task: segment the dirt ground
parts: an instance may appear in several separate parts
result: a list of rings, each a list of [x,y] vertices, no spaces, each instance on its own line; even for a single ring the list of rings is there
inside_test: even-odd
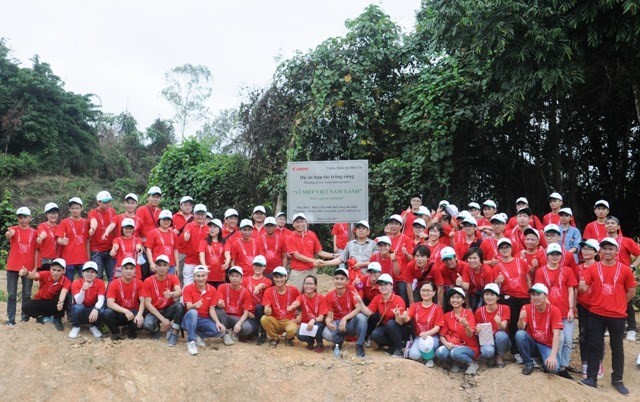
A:
[[[0,366],[4,367],[0,376],[0,394],[2,400],[56,401],[183,400],[256,400],[275,401],[301,399],[313,401],[372,400],[443,400],[466,401],[517,400],[541,401],[606,400],[640,400],[640,370],[635,365],[640,343],[625,342],[625,384],[630,388],[631,398],[623,398],[610,385],[610,352],[606,353],[604,379],[600,380],[598,389],[586,388],[575,382],[536,370],[528,377],[521,374],[521,366],[512,362],[502,369],[487,369],[483,363],[476,376],[467,376],[463,372],[452,374],[439,367],[430,368],[413,361],[393,358],[373,349],[367,349],[367,357],[363,360],[356,358],[353,344],[348,344],[344,358],[335,359],[330,349],[321,354],[307,351],[298,341],[294,347],[285,347],[282,342],[276,349],[241,342],[227,348],[218,340],[209,340],[197,356],[189,356],[184,339],[180,340],[177,347],[169,348],[164,341],[153,341],[142,330],[138,339],[113,342],[109,339],[95,339],[84,327],[78,339],[67,338],[70,324],[65,322],[65,331],[58,333],[51,324],[39,325],[32,320],[12,327],[0,326]],[[325,291],[331,287],[331,279],[323,274],[320,279],[320,290]],[[6,303],[0,303],[0,320],[6,321]],[[578,350],[575,344],[572,365],[579,366]],[[0,278],[0,289],[7,290],[3,271]]]

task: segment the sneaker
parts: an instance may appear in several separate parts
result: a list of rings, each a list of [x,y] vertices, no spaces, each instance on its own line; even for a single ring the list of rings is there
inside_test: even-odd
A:
[[[534,366],[532,363],[528,363],[526,364],[525,364],[522,370],[522,373],[525,375],[529,375],[533,372]]]
[[[206,346],[205,342],[200,336],[196,335],[196,338],[195,343],[197,347],[204,347]]]
[[[370,348],[371,346],[371,340],[369,339],[365,339],[364,347],[366,348]]]
[[[517,354],[513,355],[515,362],[519,364],[523,364],[523,360],[519,353],[515,353]]]
[[[475,375],[476,374],[479,367],[478,363],[474,361],[472,361],[472,363],[468,365],[467,369],[465,372],[465,374],[471,375]]]
[[[582,378],[587,378],[587,369],[588,365],[586,364],[582,364],[582,372],[581,370],[582,374]]]
[[[453,363],[451,366],[449,371],[453,373],[455,373],[459,372],[460,369],[458,364],[457,363]]]
[[[187,343],[187,350],[190,355],[197,355],[198,353],[197,344],[196,346],[196,341],[191,341]]]
[[[79,327],[72,327],[71,331],[69,333],[69,337],[72,338],[77,338],[79,335],[81,328]]]
[[[40,324],[44,324],[45,323],[44,318],[43,316],[38,316],[40,317],[36,317],[36,323]]]
[[[317,345],[314,350],[316,353],[320,354],[324,353],[325,348],[324,345]]]
[[[597,383],[594,379],[590,378],[587,378],[580,381],[579,380],[579,384],[595,388],[597,388]]]
[[[294,346],[294,343],[293,339],[285,339],[284,343],[286,347],[287,346]]]
[[[271,339],[269,342],[269,347],[273,349],[275,349],[277,346],[279,342],[279,340]]]
[[[616,381],[618,382],[612,382],[612,384],[611,384],[617,391],[623,395],[627,395],[629,394],[629,390],[627,388],[621,381]]]
[[[401,349],[396,349],[392,354],[391,356],[395,358],[400,358],[404,357]]]
[[[136,329],[129,328],[129,331],[127,333],[127,338],[130,339],[136,339],[137,337],[137,333]]]
[[[8,327],[15,327],[15,323],[10,321],[9,321],[4,324]]]
[[[505,367],[505,363],[504,359],[500,356],[499,355],[496,359],[496,366],[499,368],[503,368]]]
[[[230,335],[232,340],[235,342],[239,341],[239,338],[237,334],[233,332],[231,332]]]
[[[225,333],[225,334],[223,337],[223,341],[224,345],[229,346],[234,344],[235,343],[230,334],[229,333]]]
[[[20,321],[23,322],[28,322],[30,318],[29,316],[23,316]]]
[[[54,321],[54,317],[52,316],[46,316],[42,317],[43,322],[45,323],[52,322]]]
[[[177,345],[178,337],[178,332],[174,330],[169,330],[169,335],[167,341],[168,346],[172,347]]]
[[[307,343],[306,348],[306,349],[310,351],[313,350],[314,350],[315,346],[314,348],[314,343]]]
[[[161,334],[160,331],[154,331],[156,332],[152,332],[151,337],[154,340],[159,340],[161,338]]]
[[[89,329],[92,334],[95,338],[100,338],[104,335],[103,334],[96,326],[90,326]]]
[[[262,345],[267,342],[266,334],[262,333],[260,333],[257,338],[256,343],[258,345]]]
[[[434,361],[435,360],[431,359],[427,361],[426,360],[425,366],[429,368],[433,368],[435,365]]]
[[[356,353],[357,357],[362,358],[366,357],[365,356],[365,353],[364,346],[362,345],[356,345]]]
[[[565,367],[565,369],[558,371],[556,374],[561,377],[566,379],[573,380],[573,378],[567,369]]]
[[[61,318],[54,318],[53,321],[55,327],[57,331],[62,331],[64,330],[64,326],[62,322]]]
[[[636,340],[636,331],[634,330],[629,330],[627,333],[626,340],[628,341],[635,342]]]
[[[602,363],[602,361],[599,366],[598,374],[597,375],[597,379],[602,379],[604,376],[604,367]]]

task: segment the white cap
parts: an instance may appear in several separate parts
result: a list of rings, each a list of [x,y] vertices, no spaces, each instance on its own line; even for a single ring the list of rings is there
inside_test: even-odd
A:
[[[492,224],[494,220],[496,220],[501,223],[505,224],[507,220],[505,218],[502,214],[496,214],[491,217],[490,221]]]
[[[209,223],[209,225],[214,225],[222,229],[222,223],[219,219],[215,218],[216,219],[212,219]]]
[[[562,254],[562,247],[557,243],[552,243],[548,245],[548,246],[545,254],[548,255],[552,253],[558,253]]]
[[[226,210],[224,214],[224,219],[226,219],[232,216],[239,216],[238,212],[234,209],[232,208],[230,208]]]
[[[497,207],[496,203],[492,200],[489,199],[489,200],[484,201],[482,205],[485,206],[491,207],[495,209],[497,209]]]
[[[340,274],[346,276],[348,279],[349,275],[348,270],[345,268],[339,267],[341,268],[337,268],[334,272],[334,276],[338,274]]]
[[[561,196],[558,192],[554,192],[550,194],[548,198],[551,199],[557,199],[562,201],[563,199],[562,194]]]
[[[543,293],[546,295],[548,295],[548,289],[544,284],[540,283],[536,283],[529,289],[529,293],[534,292],[539,293]]]
[[[286,277],[288,274],[285,268],[281,266],[278,266],[273,270],[272,275],[278,274]]]
[[[29,208],[25,207],[21,207],[16,210],[16,215],[20,215],[31,216],[31,212]]]
[[[430,211],[429,208],[423,205],[422,205],[417,209],[419,210],[413,213],[416,215],[430,215]]]
[[[451,287],[447,292],[447,296],[450,297],[454,294],[452,293],[457,293],[461,295],[464,298],[466,298],[466,295],[464,291],[461,287]]]
[[[525,236],[529,234],[533,234],[539,239],[540,239],[540,235],[538,230],[534,228],[529,227],[525,229],[524,229],[523,233]]]
[[[82,200],[78,197],[73,197],[69,199],[68,204],[69,205],[71,205],[73,203],[77,204],[81,206],[83,206],[83,204]]]
[[[480,206],[477,202],[470,202],[468,205],[468,207],[469,209],[474,208],[479,210],[481,209]]]
[[[461,220],[467,218],[465,217],[471,216],[471,213],[467,210],[461,210],[455,218]]]
[[[560,214],[564,214],[563,213],[568,215],[573,216],[573,214],[571,208],[561,208],[558,213]]]
[[[563,233],[562,232],[557,224],[549,224],[545,226],[543,231],[544,231],[545,234],[549,232],[554,231],[559,234]]]
[[[206,217],[212,220],[213,220],[213,214],[210,212],[206,212]]]
[[[500,294],[500,289],[498,285],[494,283],[489,283],[484,287],[484,291],[491,291],[497,295],[498,297]]]
[[[438,207],[441,207],[446,208],[450,203],[446,200],[441,200],[438,205]]]
[[[110,193],[107,191],[101,191],[97,194],[96,199],[96,201],[99,201],[104,203],[112,201],[112,197]]]
[[[381,272],[382,268],[381,269],[381,265],[379,262],[373,261],[375,262],[370,262],[367,267],[366,271],[370,271]]]
[[[448,247],[444,247],[440,252],[440,256],[441,260],[443,260],[456,257],[455,251],[452,247],[446,246]]]
[[[133,193],[128,193],[124,198],[124,200],[131,199],[135,200],[137,202],[139,201],[137,195]]]
[[[591,248],[598,252],[600,251],[600,245],[596,239],[587,239],[585,240],[580,242],[579,245],[584,248],[586,246]]]
[[[451,216],[455,218],[458,214],[458,210],[457,206],[453,205],[454,204],[450,204],[445,207],[445,211]]]
[[[391,276],[391,275],[384,273],[385,274],[381,274],[376,281],[376,283],[381,282],[383,282],[393,284],[393,279]]]
[[[135,221],[131,218],[126,218],[122,220],[121,227],[131,227],[135,228]]]
[[[602,206],[604,206],[608,209],[610,209],[609,203],[605,200],[599,200],[595,202],[594,207],[594,208],[601,205]]]
[[[292,221],[296,221],[298,219],[302,219],[306,220],[306,217],[304,213],[297,213],[293,215],[293,217]]]
[[[277,225],[276,219],[273,217],[267,217],[264,222],[264,225]]]
[[[133,258],[129,257],[127,257],[122,260],[121,266],[124,266],[128,264],[135,266],[136,266],[136,262]]]
[[[428,227],[427,226],[426,223],[423,218],[418,218],[413,221],[413,226],[418,225],[423,227],[424,228]]]
[[[160,255],[158,255],[155,259],[156,264],[157,262],[162,261],[168,264],[170,263],[169,257],[163,254]]]
[[[391,215],[387,220],[387,222],[394,220],[400,223],[401,224],[403,224],[403,220],[401,216],[397,214],[393,214],[395,215]]]
[[[380,236],[377,240],[377,244],[384,243],[390,245],[392,245],[392,242],[388,236]]]
[[[252,263],[253,265],[257,265],[266,266],[267,264],[266,258],[265,257],[261,255],[258,255],[254,257]]]
[[[148,191],[148,195],[160,194],[160,195],[162,194],[161,189],[157,186],[152,186]]]
[[[206,266],[201,265],[197,265],[194,269],[193,274],[194,275],[200,272],[208,273],[209,272]]]
[[[470,216],[469,216],[467,217],[466,217],[462,220],[462,224],[466,223],[470,224],[474,226],[477,226],[477,221],[474,217]]]
[[[365,220],[359,220],[355,225],[356,229],[359,226],[363,226],[367,228],[368,229],[370,229],[369,223]]]
[[[504,238],[499,239],[497,243],[497,246],[499,249],[502,244],[507,244],[511,246],[512,244],[509,238],[504,237]]]
[[[280,211],[282,212],[278,212],[275,216],[276,219],[281,216],[285,216],[286,218],[286,212]]]
[[[171,211],[164,209],[166,210],[162,210],[159,215],[158,220],[166,219],[170,219],[173,220]]]
[[[92,261],[89,261],[85,262],[82,268],[83,273],[86,270],[92,269],[97,272],[98,271],[98,267],[96,262]]]
[[[196,213],[202,212],[206,214],[207,210],[206,206],[203,204],[196,204],[194,207],[193,212]]]
[[[521,203],[529,204],[527,199],[524,197],[520,197],[516,200],[516,204]]]
[[[239,227],[241,229],[248,226],[249,227],[253,228],[253,224],[251,220],[249,219],[244,219],[240,222]]]
[[[51,265],[55,265],[54,264],[61,266],[61,267],[66,269],[66,261],[62,258],[55,258],[51,263]]]
[[[619,247],[617,242],[616,239],[609,237],[605,237],[600,241],[600,245],[601,247],[606,244],[614,245],[617,249]]]
[[[54,203],[47,203],[45,206],[44,210],[45,214],[54,209],[59,209],[58,205]]]
[[[257,212],[263,212],[261,213],[266,214],[266,210],[264,206],[260,205],[259,205],[255,207],[254,208],[252,214],[255,214]]]
[[[188,196],[185,196],[181,198],[180,203],[181,204],[185,203],[186,202],[192,202],[193,204],[193,200],[194,201],[192,197]]]

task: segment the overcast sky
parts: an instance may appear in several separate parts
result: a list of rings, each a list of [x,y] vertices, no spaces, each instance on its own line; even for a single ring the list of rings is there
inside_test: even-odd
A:
[[[276,56],[289,57],[297,50],[307,51],[328,38],[345,35],[344,20],[356,18],[370,3],[378,4],[405,32],[413,30],[415,15],[421,0],[390,0],[256,1],[243,0],[229,1],[202,0],[198,1],[125,1],[121,0],[99,1],[0,0],[0,37],[6,38],[14,56],[25,66],[30,66],[33,55],[38,54],[66,84],[65,89],[78,93],[92,93],[100,97],[103,112],[119,113],[127,109],[137,120],[139,129],[144,130],[158,117],[170,119],[173,114],[171,107],[159,94],[164,84],[164,73],[173,67],[185,64],[203,64],[211,70],[214,83],[210,106],[213,114],[222,109],[235,107],[240,103],[242,87],[260,88],[268,85],[277,64]]]

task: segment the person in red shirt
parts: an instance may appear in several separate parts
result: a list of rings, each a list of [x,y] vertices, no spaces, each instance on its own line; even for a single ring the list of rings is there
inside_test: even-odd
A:
[[[265,290],[273,285],[272,279],[264,276],[264,272],[267,265],[267,259],[262,255],[257,255],[253,260],[252,264],[253,270],[253,275],[243,277],[242,282],[242,286],[248,290],[252,298],[253,308],[253,312],[248,315],[254,320],[259,323],[264,313],[264,307],[262,303]],[[261,326],[258,326],[258,333],[257,344],[260,345],[266,343],[266,334]]]
[[[206,266],[209,272],[207,282],[208,283],[217,288],[225,282],[226,273],[223,268],[224,256],[224,247],[221,241],[221,236],[222,222],[218,219],[214,219],[208,223],[209,230],[209,234],[206,239],[201,241],[198,251],[199,251],[200,265]]]
[[[456,256],[454,248],[449,247],[444,247],[440,252],[439,257],[443,264],[440,268],[435,270],[434,275],[434,281],[437,287],[437,294],[438,304],[447,312],[449,306],[444,306],[444,296],[448,289],[455,286],[463,288],[465,290],[469,290],[469,268],[467,263],[463,261],[459,261]]]
[[[405,267],[405,280],[407,284],[411,284],[414,290],[412,291],[413,295],[411,300],[417,300],[421,298],[419,292],[424,282],[433,282],[435,274],[434,263],[430,261],[431,253],[429,249],[426,245],[420,245],[414,249],[414,258]]]
[[[206,239],[209,233],[209,229],[206,223],[206,216],[207,210],[205,205],[201,204],[196,204],[194,208],[194,221],[186,225],[181,236],[185,246],[185,258],[184,271],[182,272],[183,284],[187,285],[193,282],[193,271],[200,262],[199,248],[201,241]]]
[[[324,345],[322,335],[323,330],[325,326],[324,319],[327,315],[328,309],[325,297],[317,293],[317,277],[309,275],[305,278],[303,286],[304,290],[302,294],[293,302],[291,306],[299,311],[296,317],[296,322],[300,327],[297,336],[298,340],[307,343],[307,350],[314,350],[318,353],[324,353]],[[306,335],[302,335],[301,330],[304,328],[308,331],[316,331],[316,336]]]
[[[113,234],[109,234],[105,239],[103,236],[107,228],[117,215],[116,211],[111,206],[112,197],[108,191],[102,191],[98,193],[96,198],[98,207],[88,212],[88,217],[90,226],[89,230],[90,244],[89,242],[90,254],[90,260],[96,262],[98,269],[97,275],[101,280],[105,275],[110,282],[113,276],[113,271],[116,262],[111,256],[109,252],[111,248],[113,240]]]
[[[596,216],[596,220],[588,223],[583,231],[582,238],[587,239],[592,238],[598,241],[602,241],[607,235],[605,224],[606,218],[608,216],[610,208],[609,203],[605,200],[598,200],[594,205],[594,213]]]
[[[89,244],[88,240],[89,222],[85,219],[81,217],[83,206],[82,200],[77,197],[72,197],[68,202],[70,216],[62,221],[58,227],[56,233],[57,243],[61,248],[60,256],[67,262],[65,274],[70,281],[73,281],[75,275],[82,276],[81,269],[83,264],[89,260]]]
[[[235,209],[231,208],[225,211],[224,216],[224,223],[222,231],[222,242],[229,245],[238,238],[240,237],[240,233],[238,230],[239,214]],[[229,267],[227,266],[225,270]]]
[[[493,334],[493,344],[480,345],[480,349],[481,355],[484,359],[491,360],[495,357],[495,363],[498,368],[504,368],[505,364],[503,356],[506,352],[510,350],[511,345],[507,331],[510,314],[510,310],[508,306],[497,303],[500,295],[500,290],[496,283],[488,283],[483,290],[483,306],[479,308],[475,311],[476,327],[476,333],[480,334],[481,330],[479,324],[490,323]]]
[[[533,228],[527,228],[524,232],[524,241],[525,249],[520,251],[520,258],[526,262],[528,267],[528,275],[530,276],[532,283],[535,283],[534,279],[535,279],[536,270],[542,265],[546,264],[546,259],[545,250],[540,245],[540,234],[538,230]]]
[[[125,210],[123,214],[116,215],[113,219],[111,223],[105,230],[102,237],[104,241],[112,235],[116,238],[120,237],[122,232],[121,227],[122,221],[127,218],[133,219],[135,224],[135,230],[134,235],[139,238],[143,238],[143,228],[142,221],[136,214],[136,209],[138,205],[138,196],[132,193],[128,193],[124,198],[123,203]]]
[[[195,218],[192,213],[193,212],[194,202],[193,198],[189,196],[183,196],[180,201],[179,207],[179,211],[172,215],[173,231],[177,237],[176,247],[178,251],[178,258],[176,264],[176,270],[179,274],[179,279],[183,281],[182,273],[184,268],[184,261],[186,257],[184,239],[179,235],[181,235],[186,225],[194,220]]]
[[[153,186],[148,190],[147,205],[140,207],[136,210],[136,215],[141,222],[141,226],[142,242],[144,243],[148,234],[155,229],[157,224],[159,215],[161,211],[160,205],[162,194],[161,190],[158,186]],[[150,270],[149,264],[143,252],[140,260],[143,277],[144,279],[153,273]]]
[[[485,264],[482,250],[478,247],[473,247],[464,255],[463,260],[466,261],[469,267],[469,283],[468,298],[471,310],[475,312],[479,307],[483,305],[484,298],[483,297],[485,286],[494,281],[492,268]]]
[[[215,288],[207,283],[208,273],[206,267],[202,265],[198,265],[194,270],[194,282],[184,287],[183,294],[183,298],[186,312],[183,317],[181,326],[187,333],[187,350],[190,355],[198,355],[198,346],[204,347],[205,345],[203,338],[219,338],[224,336],[226,328],[217,316],[216,305],[219,298],[218,294]]]
[[[277,225],[276,229],[276,233],[282,237],[284,239],[291,235],[292,231],[286,227],[287,220],[287,216],[285,212],[279,212],[275,217]]]
[[[585,385],[597,387],[597,379],[598,367],[603,355],[605,330],[609,331],[610,346],[612,354],[612,386],[622,394],[627,395],[629,391],[622,382],[624,367],[624,350],[623,343],[625,322],[627,317],[627,303],[635,296],[637,284],[633,273],[629,267],[617,260],[618,244],[615,238],[606,237],[600,243],[602,261],[590,266],[579,283],[579,291],[584,293],[591,289],[591,305],[588,315],[588,345],[587,378],[580,381]]]
[[[363,280],[357,283],[354,283],[354,286],[363,299],[365,304],[369,304],[370,302],[376,295],[380,294],[379,288],[376,284],[377,280],[381,274],[381,265],[377,262],[370,262],[367,268],[366,275]]]
[[[522,371],[523,375],[530,375],[534,367],[533,356],[537,355],[541,357],[545,370],[554,373],[570,376],[567,372],[559,373],[560,347],[562,340],[562,317],[559,309],[547,302],[548,288],[543,284],[536,282],[529,291],[531,303],[524,306],[519,310],[517,326],[518,330],[515,336],[516,345],[524,364]]]
[[[530,222],[530,218],[532,214],[530,209],[527,206],[518,210],[515,217],[515,223],[514,227],[507,229],[512,245],[514,255],[519,255],[521,251],[526,248],[524,240],[525,237],[524,232],[527,228],[531,228]]]
[[[494,234],[492,224],[492,218],[496,215],[497,209],[497,204],[492,200],[486,200],[482,205],[481,211],[482,213],[482,218],[477,218],[478,224],[478,229],[483,233],[483,237],[487,238],[492,236]],[[504,219],[504,223],[506,226],[507,219]],[[504,232],[504,226],[503,229]]]
[[[26,207],[22,207],[17,209],[16,213],[18,221],[18,225],[9,227],[5,235],[10,243],[9,255],[7,261],[6,269],[7,277],[7,291],[8,295],[7,306],[7,316],[8,320],[6,325],[11,326],[15,326],[15,320],[17,300],[17,290],[18,280],[20,276],[19,272],[23,267],[30,271],[37,269],[38,255],[38,250],[36,246],[37,231],[30,226],[31,216],[31,211]],[[23,275],[21,280],[22,284],[22,305],[31,298],[31,293],[33,281],[26,276]],[[20,320],[25,322],[29,320],[29,316],[23,312]]]
[[[538,217],[532,213],[528,203],[528,201],[525,197],[521,197],[516,200],[516,211],[522,210],[522,209],[527,208],[529,213],[528,220],[528,226],[540,230],[544,227]],[[505,230],[506,232],[510,233],[515,227],[519,225],[517,221],[517,212],[516,215],[510,218],[507,223]]]
[[[244,275],[249,276],[253,275],[253,271],[252,262],[254,257],[259,254],[258,247],[258,243],[253,236],[253,225],[250,219],[243,219],[239,225],[241,237],[237,239],[229,245],[225,252],[225,260],[229,265],[238,266],[242,268]]]
[[[331,233],[333,242],[333,253],[337,254],[341,253],[344,249],[350,237],[350,225],[347,223],[337,223],[333,225]]]
[[[422,300],[411,305],[401,316],[405,324],[413,320],[413,341],[409,347],[408,357],[413,360],[421,360],[420,345],[420,340],[431,338],[433,342],[433,349],[436,350],[440,346],[439,337],[440,328],[444,325],[442,308],[433,302],[436,286],[431,282],[424,282],[420,288],[419,292]],[[431,359],[424,364],[428,367],[433,367],[435,362]]]
[[[467,365],[466,374],[476,375],[478,364],[476,361],[479,355],[479,345],[477,337],[474,331],[475,327],[475,318],[471,310],[464,308],[465,297],[465,293],[463,289],[459,287],[452,287],[447,293],[446,298],[453,309],[449,312],[445,313],[443,317],[443,325],[440,330],[440,340],[441,346],[436,350],[435,354],[438,359],[443,362],[451,362],[450,371],[455,373],[459,371],[459,364],[463,364]]]
[[[376,283],[380,289],[380,294],[374,297],[367,307],[358,295],[356,298],[362,313],[369,317],[376,315],[377,322],[370,336],[380,347],[388,347],[387,353],[394,357],[402,357],[402,340],[408,340],[410,332],[408,327],[403,326],[404,322],[402,316],[406,307],[404,300],[393,292],[393,280],[389,274],[383,274],[378,277]]]
[[[560,265],[569,267],[572,270],[576,270],[577,264],[573,253],[563,248],[563,246],[561,243],[561,235],[562,237],[561,229],[557,225],[553,224],[548,224],[544,229],[544,242],[541,241],[542,246],[548,246],[552,244],[559,244],[562,249],[562,256],[560,261]]]
[[[380,264],[381,269],[381,273],[386,273],[390,275],[394,278],[401,275],[400,267],[398,259],[390,253],[392,242],[388,236],[380,236],[377,240],[377,251],[374,252],[371,257],[370,262],[376,262]]]
[[[116,262],[114,272],[114,277],[117,278],[122,275],[122,264],[125,258],[133,258],[136,262],[136,276],[138,279],[142,279],[143,275],[140,265],[138,263],[138,256],[142,253],[143,249],[141,240],[133,235],[135,231],[135,224],[133,219],[127,218],[122,221],[122,232],[120,237],[114,238],[112,248],[110,252],[111,256],[115,258]]]
[[[168,274],[169,264],[169,258],[165,255],[160,255],[156,257],[156,274],[151,276],[144,280],[142,294],[144,298],[145,309],[148,313],[145,317],[143,325],[144,329],[151,332],[152,339],[159,340],[161,335],[160,331],[167,331],[168,335],[168,345],[172,347],[177,344],[181,323],[184,313],[184,304],[174,302],[182,296],[182,292],[178,277],[176,275]]]
[[[285,346],[293,346],[293,340],[298,330],[298,326],[295,319],[295,309],[292,305],[300,295],[298,288],[287,284],[287,273],[284,267],[276,267],[273,272],[273,278],[275,285],[266,290],[263,297],[264,313],[260,321],[261,326],[263,327],[269,339],[269,346],[273,348],[277,347],[281,334],[286,331],[285,340]]]
[[[257,237],[258,254],[265,256],[267,264],[265,271],[265,275],[270,277],[274,268],[278,266],[286,266],[287,262],[286,240],[286,236],[281,235],[276,232],[277,223],[275,218],[271,217],[267,217],[264,222],[265,233],[264,233]]]
[[[299,289],[301,288],[305,277],[309,275],[315,276],[318,272],[316,267],[323,266],[324,262],[320,259],[316,259],[316,256],[322,258],[330,259],[338,257],[338,255],[329,253],[322,250],[322,247],[316,235],[313,231],[307,229],[306,216],[302,213],[298,213],[293,216],[294,233],[287,238],[287,251],[290,257],[290,265],[291,271],[289,277],[289,283]]]
[[[113,341],[121,340],[120,329],[121,326],[128,326],[127,335],[129,339],[135,339],[137,336],[136,330],[143,327],[145,309],[144,306],[144,299],[142,295],[143,283],[140,279],[136,278],[136,262],[133,258],[127,257],[122,261],[122,276],[109,283],[106,294],[106,308],[102,311],[101,316],[102,320],[109,329]]]
[[[255,319],[250,317],[254,308],[251,292],[242,285],[243,273],[242,267],[236,266],[232,266],[228,271],[229,282],[219,286],[218,291],[218,317],[227,330],[223,338],[224,344],[229,346],[235,343],[241,336],[246,339],[258,332],[258,323]]]
[[[542,223],[544,227],[549,224],[555,224],[560,225],[560,219],[559,212],[563,204],[563,198],[559,193],[555,192],[550,194],[548,198],[549,203],[551,211],[545,215],[544,215]]]
[[[162,210],[159,216],[157,228],[147,234],[147,238],[144,244],[151,272],[155,272],[155,256],[162,254],[169,256],[170,263],[169,274],[175,274],[177,263],[179,259],[179,252],[177,246],[177,237],[175,233],[171,228],[173,216],[170,210]]]
[[[58,250],[55,233],[59,225],[58,226],[59,207],[54,203],[49,203],[45,205],[44,210],[47,220],[39,224],[37,228],[38,235],[36,239],[37,247],[39,251],[40,261],[40,266],[39,270],[48,270],[52,261],[58,257]]]
[[[252,235],[253,238],[257,238],[265,233],[265,228],[266,210],[264,206],[260,205],[254,207],[252,214],[253,225],[252,230],[253,230]]]
[[[82,278],[78,278],[72,283],[71,290],[73,301],[73,305],[71,309],[72,328],[69,334],[69,338],[78,338],[82,324],[89,324],[90,331],[94,337],[101,338],[103,334],[98,327],[100,324],[100,310],[104,307],[106,289],[105,284],[102,279],[97,279],[97,272],[98,268],[96,263],[92,261],[88,261],[83,265],[82,272]]]
[[[401,216],[403,219],[404,234],[411,234],[408,228],[412,228],[413,223],[414,219],[419,218],[416,215],[416,213],[422,205],[423,200],[422,194],[415,193],[411,196],[410,201],[410,206],[406,210],[402,211]]]
[[[577,297],[577,311],[579,330],[579,338],[580,356],[582,364],[582,370],[583,378],[586,378],[587,374],[588,333],[587,327],[588,321],[588,313],[591,303],[591,290],[589,289],[585,292],[581,292],[578,288]],[[580,243],[581,251],[584,258],[583,263],[578,266],[575,271],[576,280],[580,283],[583,279],[586,271],[593,265],[600,260],[599,255],[600,248],[598,240],[593,239],[586,239]],[[598,373],[598,379],[602,378],[604,374],[604,369],[601,361]]]
[[[19,275],[26,278],[39,281],[39,289],[32,299],[24,303],[22,312],[30,317],[35,317],[38,323],[44,324],[44,317],[53,316],[53,320],[56,330],[63,331],[64,327],[61,320],[65,312],[65,301],[71,288],[71,282],[64,275],[66,263],[62,258],[56,258],[51,263],[50,270],[41,272],[31,271],[25,268],[20,268]]]
[[[464,217],[461,222],[462,230],[459,232],[462,236],[454,236],[453,246],[457,256],[461,259],[466,255],[470,248],[479,247],[483,240],[478,235],[476,219],[471,216]]]
[[[506,237],[504,234],[506,219],[502,214],[496,214],[491,219],[490,224],[492,235],[483,240],[480,246],[483,252],[485,263],[493,268],[497,264],[500,257],[497,245],[498,241]]]

